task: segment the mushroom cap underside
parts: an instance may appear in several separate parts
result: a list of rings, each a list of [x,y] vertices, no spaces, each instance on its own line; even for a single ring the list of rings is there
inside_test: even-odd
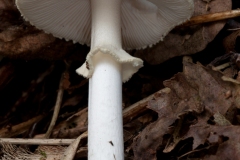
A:
[[[163,39],[164,36],[174,27],[190,18],[193,12],[193,1],[191,0],[122,0],[121,13],[121,18],[122,40],[123,48],[132,49],[137,49],[146,47],[154,44]],[[47,33],[50,33],[59,38],[64,38],[67,40],[72,40],[81,44],[90,44],[91,34],[91,11],[90,0],[20,0],[16,0],[16,5],[25,19],[38,28],[43,30]]]

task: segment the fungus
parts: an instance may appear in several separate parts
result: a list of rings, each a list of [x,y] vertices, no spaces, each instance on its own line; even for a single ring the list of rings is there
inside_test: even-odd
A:
[[[86,61],[76,72],[85,77],[90,78],[89,85],[89,98],[88,151],[88,159],[124,159],[123,148],[122,108],[122,82],[129,80],[131,76],[143,66],[143,60],[133,57],[121,48],[132,49],[138,49],[153,45],[159,41],[174,27],[190,18],[193,12],[193,4],[192,0],[16,0],[16,5],[25,19],[38,28],[57,37],[72,40],[81,44],[86,44],[91,46],[90,52],[87,56]],[[112,142],[113,146],[108,142]]]

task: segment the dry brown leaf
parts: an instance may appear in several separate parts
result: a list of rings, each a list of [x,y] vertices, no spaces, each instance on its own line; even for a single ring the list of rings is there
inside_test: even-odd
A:
[[[159,117],[157,121],[147,126],[139,135],[135,140],[134,145],[134,153],[135,157],[134,158],[139,160],[144,159],[156,159],[156,151],[158,147],[162,145],[163,136],[166,134],[171,134],[172,130],[168,128],[174,123],[174,122],[180,118],[180,116],[186,114],[190,112],[194,112],[198,113],[202,112],[203,108],[199,99],[197,95],[189,98],[182,94],[183,97],[181,97],[173,91],[169,91],[168,93],[163,93],[155,100],[150,101],[148,107],[153,110],[157,112]],[[172,81],[176,81],[177,84],[179,79],[181,83],[186,83],[184,78],[181,74],[177,74]],[[179,92],[185,92],[184,89],[180,87]],[[194,89],[192,89],[193,94],[194,93]],[[180,86],[178,83],[176,86]],[[190,88],[189,86],[186,87]],[[191,90],[190,91],[191,94]]]
[[[193,149],[194,149],[200,145],[200,144],[209,143],[209,145],[214,144],[218,144],[219,146],[216,155],[207,156],[203,159],[210,160],[224,160],[228,159],[235,160],[240,159],[239,149],[240,145],[239,140],[240,142],[240,136],[239,138],[240,132],[240,127],[238,126],[231,126],[233,125],[225,126],[214,126],[210,125],[206,126],[194,125],[195,126],[191,126],[189,131],[185,136],[185,138],[188,138],[193,137],[194,139]]]
[[[184,120],[184,116],[192,112],[196,115],[196,125],[200,125],[202,130],[209,127],[208,121],[213,117],[214,118],[213,122],[222,127],[229,125],[233,122],[233,118],[235,114],[235,110],[239,107],[239,86],[234,83],[224,81],[220,78],[224,75],[220,71],[212,71],[211,67],[205,67],[200,64],[196,64],[192,63],[190,58],[185,57],[183,61],[183,73],[179,73],[169,80],[165,81],[164,84],[166,87],[170,88],[169,92],[162,93],[156,100],[150,101],[148,107],[158,113],[158,120],[155,122],[147,126],[136,138],[133,144],[133,148],[135,159],[156,159],[156,155],[157,149],[165,147],[164,152],[169,152],[173,150],[179,141],[183,139],[183,135],[187,133],[189,127],[179,122]],[[194,138],[193,150],[201,144],[204,144],[206,139],[202,138]],[[163,136],[167,134],[171,136],[167,145],[163,141]],[[198,136],[205,135],[205,131],[200,131],[195,135]],[[230,92],[231,92],[231,96],[225,96]],[[194,134],[194,130],[190,133]]]
[[[139,131],[153,121],[153,114],[151,113],[147,113],[141,116],[136,119],[135,119],[128,123],[123,126],[124,128],[124,142],[126,142],[133,139],[134,137],[135,136],[136,136]]]

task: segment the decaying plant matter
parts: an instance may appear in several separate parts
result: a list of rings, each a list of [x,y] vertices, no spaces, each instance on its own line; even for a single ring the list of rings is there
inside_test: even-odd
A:
[[[129,51],[131,54],[145,59],[145,68],[141,69],[130,81],[123,85],[123,97],[124,149],[125,159],[147,160],[162,159],[170,160],[175,159],[194,159],[213,160],[238,159],[240,117],[239,112],[240,105],[239,92],[240,77],[239,32],[240,24],[238,18],[229,20],[200,24],[184,28],[178,27],[165,38],[166,41],[144,50]],[[19,158],[25,158],[60,159],[64,158],[64,155],[69,155],[71,160],[75,153],[75,159],[86,159],[88,150],[86,134],[82,134],[88,130],[88,111],[87,107],[88,81],[76,75],[75,70],[79,63],[83,63],[89,49],[88,47],[58,39],[34,28],[27,22],[23,20],[14,4],[14,0],[0,0],[0,117],[0,136],[2,152],[0,156],[4,156],[8,159]],[[217,1],[195,0],[196,6],[194,15],[208,14],[227,11],[231,12],[231,4],[234,10],[240,6],[236,0]],[[64,95],[62,95],[59,115],[51,133],[49,140],[43,139],[50,123],[59,90],[59,84],[62,73],[67,70],[64,82]],[[84,135],[79,144],[75,143],[72,154],[66,154],[66,149],[80,134]],[[172,57],[198,53],[191,57],[185,57],[182,64],[182,57],[172,59],[160,65],[159,64]],[[109,140],[108,145],[113,146],[113,142]],[[32,144],[40,146],[33,148]],[[51,146],[45,146],[50,142]],[[62,146],[52,146],[57,144]]]

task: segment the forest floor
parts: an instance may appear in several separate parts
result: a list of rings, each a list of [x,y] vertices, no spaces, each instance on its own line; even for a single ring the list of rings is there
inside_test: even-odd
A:
[[[144,60],[144,66],[127,82],[123,84],[123,111],[125,159],[146,160],[162,159],[167,160],[224,160],[228,159],[235,160],[240,159],[239,149],[240,145],[240,86],[240,38],[240,18],[236,17],[224,21],[207,23],[174,29],[163,41],[151,48],[129,51],[129,53]],[[0,0],[0,134],[0,138],[11,138],[8,143],[2,142],[0,156],[5,155],[7,160],[17,155],[28,156],[33,152],[43,159],[47,159],[47,154],[58,154],[63,152],[65,148],[59,146],[50,148],[43,145],[15,145],[8,145],[17,138],[44,138],[50,124],[57,99],[60,103],[60,111],[52,132],[50,138],[74,139],[87,131],[88,80],[76,74],[75,70],[83,63],[90,47],[58,39],[35,28],[23,19],[14,4],[14,0]],[[214,13],[240,8],[240,3],[236,0],[209,0],[195,0],[196,5],[194,15]],[[87,159],[87,140],[86,135],[81,141],[77,149],[75,159]],[[63,95],[58,95],[62,91]]]

